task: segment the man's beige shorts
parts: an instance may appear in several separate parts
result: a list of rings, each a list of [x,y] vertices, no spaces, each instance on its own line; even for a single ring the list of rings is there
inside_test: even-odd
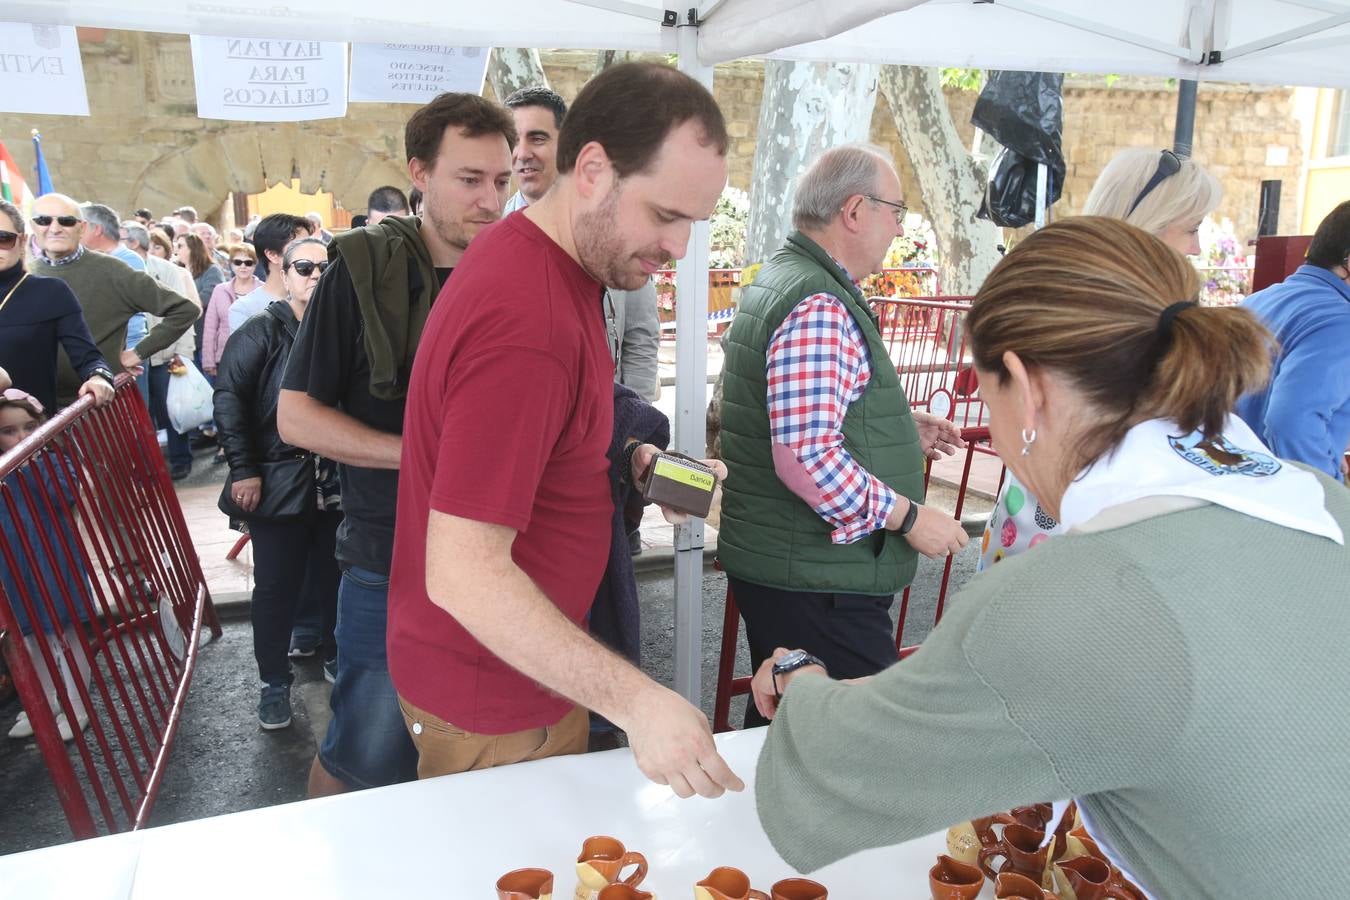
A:
[[[589,714],[585,708],[576,705],[555,725],[500,735],[485,735],[470,733],[422,710],[400,697],[399,702],[405,722],[419,755],[418,778],[425,778],[585,752],[589,738]]]

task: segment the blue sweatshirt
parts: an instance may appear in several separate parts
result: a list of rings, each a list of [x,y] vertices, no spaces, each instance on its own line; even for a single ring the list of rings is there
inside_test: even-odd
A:
[[[1350,442],[1350,285],[1322,267],[1303,265],[1284,281],[1249,296],[1241,305],[1254,313],[1273,331],[1281,346],[1268,387],[1240,399],[1236,411],[1279,457],[1312,465],[1341,481],[1340,463]]]

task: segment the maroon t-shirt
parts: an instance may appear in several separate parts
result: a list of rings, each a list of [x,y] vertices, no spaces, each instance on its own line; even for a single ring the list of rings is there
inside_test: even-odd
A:
[[[389,671],[400,695],[415,705],[473,734],[498,734],[555,724],[573,705],[493,656],[450,615],[429,600],[425,587],[427,523],[430,510],[516,529],[511,557],[565,616],[582,626],[609,558],[612,506],[608,475],[613,413],[613,368],[606,337],[601,286],[522,213],[483,230],[474,240],[434,304],[420,342],[407,399],[388,612]]]

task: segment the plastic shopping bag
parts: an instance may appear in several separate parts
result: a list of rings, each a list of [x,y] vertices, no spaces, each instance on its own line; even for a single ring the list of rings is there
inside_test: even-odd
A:
[[[171,367],[169,383],[166,396],[166,404],[170,425],[177,433],[182,434],[211,421],[213,417],[213,389],[205,377],[191,361],[179,357],[179,364]]]

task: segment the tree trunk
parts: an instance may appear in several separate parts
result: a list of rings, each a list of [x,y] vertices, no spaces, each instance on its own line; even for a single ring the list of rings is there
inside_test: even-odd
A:
[[[899,137],[909,157],[919,187],[926,216],[932,224],[940,248],[944,294],[972,295],[999,259],[997,247],[999,234],[993,223],[976,217],[987,181],[983,167],[974,161],[955,128],[937,69],[889,65],[881,68],[880,87],[891,109]]]
[[[600,50],[597,54],[596,66],[593,75],[599,75],[612,65],[619,63],[627,62],[629,58],[629,51],[613,50]]]
[[[877,66],[868,64],[820,63],[770,60],[766,63],[753,169],[746,253],[747,262],[764,262],[778,249],[791,229],[791,214],[796,179],[823,150],[841,144],[867,140],[876,103]]]
[[[549,83],[541,62],[538,50],[525,48],[508,48],[494,47],[491,52],[487,72],[487,79],[498,102],[502,102],[515,91],[525,87],[536,86],[548,87]]]

